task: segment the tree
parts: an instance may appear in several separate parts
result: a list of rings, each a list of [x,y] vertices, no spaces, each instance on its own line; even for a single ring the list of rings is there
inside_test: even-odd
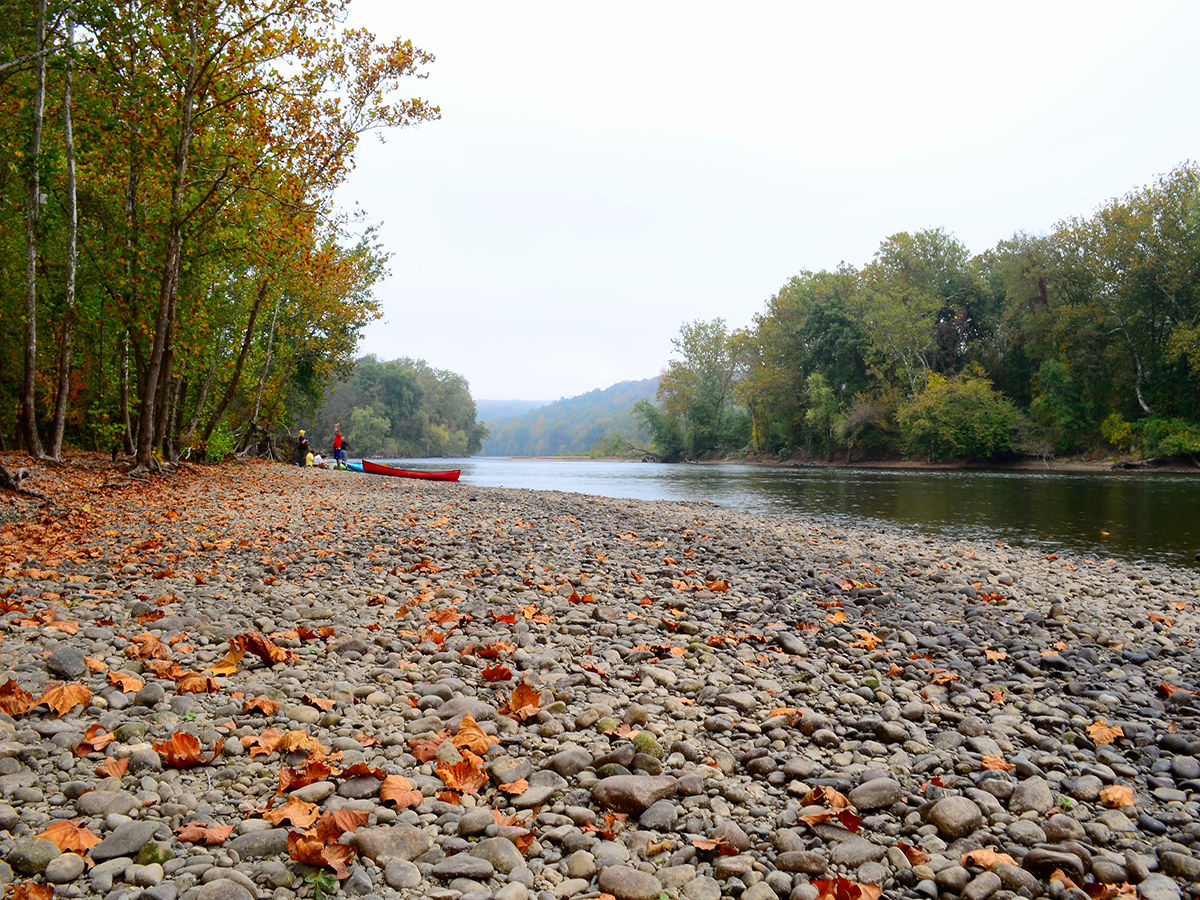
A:
[[[900,408],[898,418],[907,451],[910,455],[927,457],[929,461],[965,459],[970,460],[987,460],[1011,453],[1019,414],[1011,401],[997,394],[978,368],[949,379],[932,372],[925,389]]]
[[[681,423],[686,449],[692,456],[699,457],[727,447],[731,436],[727,428],[737,366],[724,320],[718,318],[708,322],[698,321],[683,325],[677,338],[672,341],[673,348],[682,358],[671,361],[661,380],[658,395],[668,419]]]

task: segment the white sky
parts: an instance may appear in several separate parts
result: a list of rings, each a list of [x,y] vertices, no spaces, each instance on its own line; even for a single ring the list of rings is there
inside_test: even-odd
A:
[[[659,373],[683,322],[720,316],[733,328],[748,325],[775,291],[800,270],[865,264],[889,234],[942,226],[978,253],[1018,230],[1040,232],[1144,184],[1200,153],[1199,55],[1200,2],[1007,1],[1003,2],[776,2],[491,0],[353,0],[353,20],[387,39],[400,35],[438,56],[425,81],[408,80],[402,89],[442,107],[442,120],[361,143],[356,173],[340,198],[381,223],[393,275],[377,289],[386,317],[368,327],[361,350],[388,359],[410,356],[466,376],[475,398],[552,400]]]

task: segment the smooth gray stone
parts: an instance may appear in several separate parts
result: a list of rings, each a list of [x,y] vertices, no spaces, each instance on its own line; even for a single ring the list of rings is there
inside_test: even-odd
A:
[[[98,862],[123,857],[135,857],[140,849],[153,839],[159,825],[154,822],[131,821],[120,825],[91,850],[91,858]]]

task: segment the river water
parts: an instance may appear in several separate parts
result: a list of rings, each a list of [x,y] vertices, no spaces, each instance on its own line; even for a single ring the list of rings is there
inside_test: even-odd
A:
[[[1099,559],[1145,560],[1192,566],[1200,549],[1200,476],[1144,473],[1059,473],[767,467],[731,464],[713,465],[665,464],[579,460],[528,460],[472,458],[388,461],[410,468],[462,470],[461,482],[482,486],[564,491],[623,498],[710,501],[728,509],[781,516],[809,516],[861,525],[875,523],[911,531],[972,540],[996,540],[1046,551],[1069,550]]]

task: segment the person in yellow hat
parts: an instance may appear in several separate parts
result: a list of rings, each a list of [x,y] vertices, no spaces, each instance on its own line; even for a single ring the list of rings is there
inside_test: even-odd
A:
[[[297,442],[297,464],[301,466],[306,466],[309,454],[309,442],[306,436],[305,430],[300,429]]]

